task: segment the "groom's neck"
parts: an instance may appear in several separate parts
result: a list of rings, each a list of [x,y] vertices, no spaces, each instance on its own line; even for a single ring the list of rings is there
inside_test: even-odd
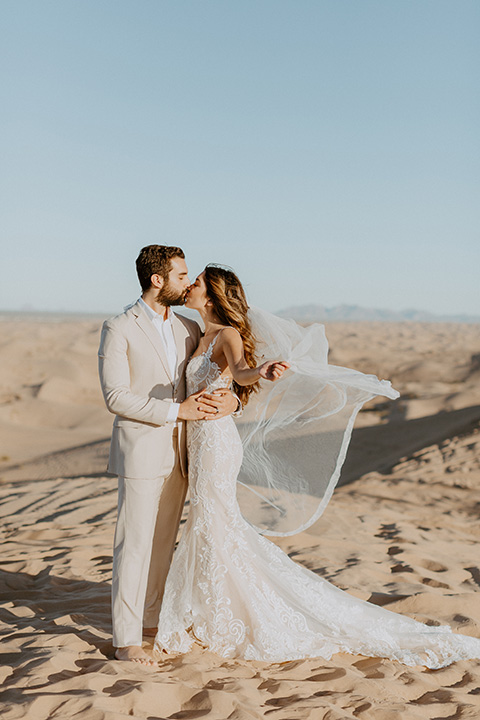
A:
[[[156,297],[158,293],[157,288],[152,291],[145,291],[142,295],[143,300],[152,310],[158,314],[165,320],[168,316],[169,308],[156,301]]]

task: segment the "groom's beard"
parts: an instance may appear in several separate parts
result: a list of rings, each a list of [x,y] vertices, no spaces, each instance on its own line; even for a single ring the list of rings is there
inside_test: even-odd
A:
[[[185,290],[181,293],[172,289],[169,284],[165,284],[159,291],[156,298],[156,301],[165,307],[180,305],[184,304],[187,292],[187,290]]]

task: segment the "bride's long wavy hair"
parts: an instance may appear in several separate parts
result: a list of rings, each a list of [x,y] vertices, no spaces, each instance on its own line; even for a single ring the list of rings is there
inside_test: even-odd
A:
[[[256,343],[247,314],[249,309],[243,287],[239,279],[231,269],[215,264],[208,264],[205,269],[204,277],[207,295],[213,304],[215,312],[221,323],[236,328],[242,337],[245,357],[248,367],[257,367],[256,348]],[[243,405],[246,405],[251,394],[258,391],[260,387],[259,382],[248,386],[241,386],[234,382],[233,388]]]

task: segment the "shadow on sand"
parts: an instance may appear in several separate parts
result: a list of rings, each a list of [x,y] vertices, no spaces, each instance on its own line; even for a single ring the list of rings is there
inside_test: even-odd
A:
[[[398,461],[434,444],[441,443],[452,437],[467,434],[473,431],[480,421],[480,404],[468,407],[411,420],[394,420],[384,425],[377,425],[354,430],[339,484],[344,485],[358,479],[370,471],[388,472]]]
[[[111,640],[106,640],[102,635],[111,633],[110,601],[111,583],[89,581],[51,575],[51,566],[45,568],[36,575],[19,572],[11,572],[0,568],[0,600],[4,603],[12,604],[10,608],[4,607],[0,608],[0,619],[5,629],[9,628],[8,639],[13,639],[13,633],[18,638],[23,634],[42,634],[55,635],[74,634],[95,647],[107,657],[113,656]],[[22,614],[15,612],[15,608],[28,608],[28,612]],[[100,631],[99,636],[94,633],[95,629]]]

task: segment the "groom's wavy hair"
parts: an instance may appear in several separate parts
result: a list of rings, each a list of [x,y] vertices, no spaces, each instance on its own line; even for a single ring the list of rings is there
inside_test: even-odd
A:
[[[213,304],[214,309],[221,323],[236,328],[242,337],[246,362],[251,367],[257,367],[256,348],[256,341],[248,317],[248,305],[242,284],[234,272],[229,268],[215,264],[206,265],[204,277],[207,295]],[[234,382],[233,388],[243,405],[246,405],[251,394],[258,391],[260,387],[259,382],[246,386],[241,386]]]
[[[143,291],[149,290],[151,283],[151,276],[155,274],[160,275],[167,283],[169,273],[171,269],[171,259],[175,257],[185,258],[184,252],[181,248],[173,246],[153,245],[143,247],[138,256],[136,262],[137,275]]]

